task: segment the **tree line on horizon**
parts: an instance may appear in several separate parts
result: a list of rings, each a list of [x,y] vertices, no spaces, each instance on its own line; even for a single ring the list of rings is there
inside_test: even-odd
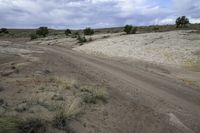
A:
[[[45,37],[49,34],[49,30],[48,27],[39,27],[36,31],[35,33],[30,35],[31,39],[31,40],[35,39],[39,37]],[[178,17],[175,22],[176,26],[176,28],[182,28],[186,27],[190,23],[189,19],[185,16],[180,16],[182,17]],[[127,25],[125,26],[123,31],[127,34],[135,34],[137,31],[137,27],[133,27],[132,25]],[[80,39],[81,37],[79,33],[78,32],[74,33],[71,33],[73,32],[69,29],[66,29],[64,32],[66,36],[68,36],[74,34],[73,36],[75,36]],[[92,35],[96,32],[94,30],[88,27],[84,29],[83,32],[84,35]],[[1,34],[9,34],[9,32],[7,28],[1,28],[0,31]],[[83,38],[82,38],[83,40],[81,41],[85,41],[85,37]]]

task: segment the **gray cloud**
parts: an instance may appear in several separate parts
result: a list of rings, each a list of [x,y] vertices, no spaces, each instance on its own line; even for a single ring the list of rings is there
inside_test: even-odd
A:
[[[165,3],[161,0],[147,1],[149,0],[47,0],[49,1],[43,0],[0,0],[0,27],[25,28],[30,28],[42,26],[47,26],[53,28],[67,28],[65,27],[73,28],[96,27],[100,27],[121,26],[126,24],[143,25],[161,24],[174,23],[175,17],[182,15],[186,15],[194,22],[199,22],[200,18],[199,11],[200,13],[200,1],[192,0],[171,0],[171,2]]]

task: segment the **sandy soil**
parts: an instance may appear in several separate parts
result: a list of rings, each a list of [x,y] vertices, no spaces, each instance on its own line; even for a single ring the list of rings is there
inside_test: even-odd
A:
[[[200,34],[194,34],[190,32],[192,31],[170,31],[172,32],[152,33],[140,34],[123,36],[119,36],[110,38],[89,43],[80,47],[74,49],[74,50],[79,51],[90,54],[113,57],[123,57],[142,60],[157,63],[179,66],[191,66],[196,64],[200,65],[200,55],[199,53],[200,49],[199,44],[200,46]]]
[[[0,118],[3,116],[18,116],[23,119],[32,117],[41,119],[46,121],[48,127],[46,132],[58,132],[62,133],[63,131],[51,126],[52,119],[56,113],[60,108],[64,108],[66,113],[71,116],[69,122],[72,129],[78,133],[163,133],[200,133],[200,96],[200,86],[193,81],[193,77],[196,81],[200,76],[198,72],[193,72],[182,69],[160,65],[139,60],[134,60],[115,58],[106,58],[96,57],[71,50],[78,43],[74,40],[69,38],[55,39],[48,39],[19,44],[6,41],[0,41],[0,94]],[[84,87],[93,89],[97,88],[101,91],[106,91],[108,95],[107,102],[99,101],[95,104],[88,103],[84,102],[83,95],[87,94],[89,90],[84,91]],[[119,38],[131,38],[131,36],[117,36],[119,37],[103,38],[102,42]],[[100,43],[99,39],[84,46],[87,47],[92,44]],[[155,34],[165,34],[163,33],[152,33]],[[182,79],[177,78],[178,74]]]

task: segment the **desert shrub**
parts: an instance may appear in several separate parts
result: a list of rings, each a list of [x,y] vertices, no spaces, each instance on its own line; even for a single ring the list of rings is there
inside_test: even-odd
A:
[[[73,32],[71,36],[73,38],[77,38],[79,36],[79,32]]]
[[[19,126],[18,127],[20,131],[20,133],[43,133],[47,130],[46,129],[44,122],[39,119],[31,119],[21,122]]]
[[[70,123],[68,118],[65,114],[64,111],[61,111],[59,112],[55,115],[53,119],[53,123],[52,123],[55,128],[66,131],[68,133],[74,133],[73,129],[70,127],[69,123]]]
[[[89,87],[85,87],[80,90],[84,93],[83,97],[83,101],[86,103],[90,103],[95,104],[99,101],[101,101],[105,103],[106,103],[108,98],[108,94],[106,90],[102,88],[95,88]]]
[[[128,34],[132,33],[131,32],[132,26],[130,25],[126,25],[124,28],[124,32],[126,32]]]
[[[39,37],[35,34],[30,34],[30,39],[33,40],[38,38]]]
[[[0,33],[3,33],[8,34],[9,33],[7,29],[8,28],[1,28]]]
[[[15,133],[19,132],[18,125],[19,127],[19,121],[20,123],[19,119],[18,119],[14,117],[0,117],[0,133]]]
[[[49,27],[40,27],[36,32],[37,35],[41,36],[46,37],[47,34],[49,33],[48,28]]]
[[[153,30],[155,31],[159,31],[159,27],[154,27]]]
[[[63,129],[67,126],[68,128],[68,121],[66,120],[67,118],[64,113],[64,111],[60,111],[62,112],[59,112],[54,116],[53,121],[53,125],[54,127],[59,129]]]
[[[137,31],[137,27],[133,27],[132,25],[126,25],[124,28],[124,32],[126,32],[128,34],[135,34]]]
[[[94,30],[90,28],[87,28],[83,30],[85,36],[86,35],[93,35],[94,34]]]
[[[79,32],[75,32],[74,35],[79,35]]]
[[[87,42],[87,38],[86,40],[85,36],[82,36],[78,35],[77,39],[79,43],[82,43],[80,44]]]
[[[132,27],[131,34],[136,34],[137,30],[137,27]]]
[[[66,37],[67,36],[71,34],[71,30],[70,29],[66,29],[65,32]]]
[[[186,25],[190,23],[188,18],[185,16],[181,16],[183,17],[178,17],[176,20],[176,26],[177,28],[181,27],[185,27]]]
[[[45,128],[44,124],[41,120],[37,119],[23,120],[18,119],[20,118],[14,117],[0,117],[0,133],[41,133],[45,132]]]

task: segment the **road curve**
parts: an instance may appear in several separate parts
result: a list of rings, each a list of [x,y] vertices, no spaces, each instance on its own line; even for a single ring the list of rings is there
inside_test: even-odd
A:
[[[119,93],[128,99],[135,103],[143,105],[148,107],[156,111],[165,115],[169,118],[169,122],[181,131],[185,133],[196,133],[200,132],[200,89],[190,88],[180,83],[176,82],[174,78],[171,78],[146,71],[132,66],[108,59],[105,59],[94,57],[63,48],[54,46],[50,47],[40,47],[44,50],[58,54],[65,58],[65,57],[70,58],[71,62],[75,65],[80,66],[80,71],[84,71],[84,72],[94,76],[94,77],[108,85],[114,88],[110,91],[116,94]]]

